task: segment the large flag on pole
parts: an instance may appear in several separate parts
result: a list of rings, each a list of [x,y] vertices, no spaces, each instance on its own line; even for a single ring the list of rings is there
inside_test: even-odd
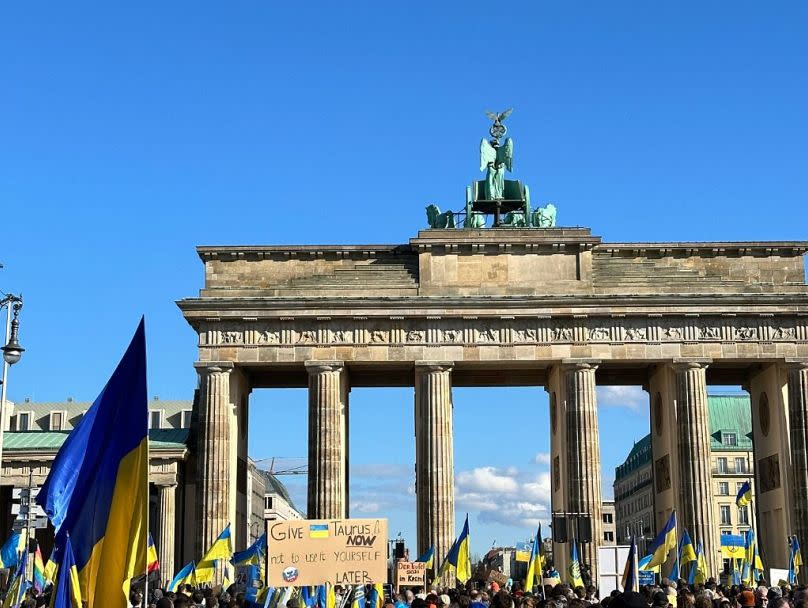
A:
[[[534,540],[528,563],[527,575],[524,588],[526,592],[531,592],[535,585],[541,586],[542,582],[543,560],[541,550],[542,539],[541,538],[541,525],[539,525],[536,536]]]
[[[624,592],[639,592],[639,584],[637,558],[637,549],[634,536],[632,536],[630,549],[624,569],[622,581]]]
[[[57,454],[50,473],[36,499],[48,515],[56,530],[56,554],[64,549],[69,533],[86,608],[127,608],[130,578],[146,572],[148,487],[148,413],[144,322],[142,318],[130,345],[101,393],[70,434]]]
[[[647,568],[664,564],[670,551],[677,548],[676,531],[676,514],[673,510],[667,522],[661,531],[650,545],[649,550],[652,556],[652,560],[648,563]]]
[[[571,587],[575,588],[583,586],[578,550],[575,538],[573,538],[571,544],[570,562],[568,567],[569,583]]]
[[[439,573],[438,578],[442,577],[446,573],[453,567],[456,572],[456,577],[458,581],[465,584],[471,577],[470,546],[468,515],[466,515],[465,523],[462,530],[446,556]]]
[[[801,552],[798,540],[796,536],[789,536],[789,563],[788,582],[793,585],[797,583],[798,579],[798,576],[802,562]]]
[[[79,577],[71,544],[71,539],[69,535],[65,539],[65,544],[61,550],[61,558],[58,569],[57,580],[54,591],[53,608],[82,608],[81,595],[79,585]],[[103,603],[103,598],[99,598],[98,606]]]
[[[199,583],[213,583],[216,565],[218,561],[222,560],[226,562],[232,560],[233,554],[231,539],[230,525],[229,523],[220,534],[217,539],[196,566],[196,578]]]
[[[423,555],[416,560],[418,562],[425,563],[428,570],[434,567],[434,556],[435,548],[434,543]]]

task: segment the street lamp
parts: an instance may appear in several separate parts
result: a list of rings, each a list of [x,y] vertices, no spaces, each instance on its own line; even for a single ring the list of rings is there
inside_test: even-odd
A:
[[[2,474],[3,435],[5,430],[7,391],[7,380],[8,368],[19,361],[25,349],[19,344],[19,313],[23,305],[23,297],[8,294],[0,298],[0,309],[7,307],[7,319],[5,337],[5,344],[2,348],[3,354],[2,383],[0,387],[0,477]]]

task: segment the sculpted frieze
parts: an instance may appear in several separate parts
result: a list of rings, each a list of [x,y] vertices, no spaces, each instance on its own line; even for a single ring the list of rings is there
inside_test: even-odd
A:
[[[618,321],[592,317],[578,319],[562,318],[467,318],[463,319],[451,318],[375,320],[370,325],[364,320],[339,319],[314,321],[306,319],[257,322],[239,325],[229,322],[223,327],[212,324],[200,333],[200,346],[285,346],[348,345],[363,344],[373,347],[393,344],[480,345],[599,343],[709,342],[724,341],[754,342],[759,341],[804,342],[808,333],[806,323],[796,318],[767,320],[765,324],[759,324],[759,318],[716,317],[666,318],[621,317]]]

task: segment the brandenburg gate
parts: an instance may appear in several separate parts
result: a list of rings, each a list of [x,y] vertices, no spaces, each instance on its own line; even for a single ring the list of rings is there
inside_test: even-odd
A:
[[[650,398],[657,527],[675,507],[681,524],[702,541],[714,567],[719,563],[718,527],[712,519],[707,384],[743,385],[752,396],[757,503],[763,552],[771,558],[787,555],[786,536],[792,531],[808,547],[808,295],[802,258],[808,242],[605,243],[586,228],[429,229],[402,245],[199,247],[206,282],[198,297],[181,300],[178,306],[199,337],[197,512],[200,547],[209,546],[227,522],[244,522],[248,396],[255,387],[309,387],[308,517],[347,517],[349,393],[353,386],[414,386],[418,551],[434,545],[441,560],[455,537],[452,386],[544,386],[550,395],[552,510],[592,514],[594,542],[584,546],[584,560],[591,560],[601,533],[601,473],[596,394],[597,384],[644,385]],[[236,528],[237,542],[243,543],[245,524]]]
[[[483,140],[481,155],[487,178],[468,189],[463,227],[455,227],[457,216],[428,209],[430,226],[403,245],[199,246],[206,277],[199,295],[177,303],[198,336],[196,517],[199,555],[231,520],[238,547],[245,543],[248,399],[253,387],[308,387],[308,517],[339,518],[349,516],[349,396],[352,387],[402,386],[414,388],[418,553],[434,544],[436,561],[443,559],[455,537],[452,387],[457,386],[542,386],[549,392],[552,511],[590,514],[593,541],[582,546],[582,559],[596,571],[597,547],[602,538],[601,468],[596,391],[598,385],[642,385],[649,394],[657,530],[673,510],[695,541],[702,541],[711,573],[720,571],[719,531],[713,517],[707,385],[741,385],[751,394],[757,519],[763,558],[769,566],[785,566],[788,533],[808,547],[808,295],[803,258],[808,242],[709,242],[607,243],[586,228],[556,228],[554,206],[532,211],[526,186],[501,177],[512,161],[512,141],[497,142],[504,133],[503,113],[495,118],[489,150]],[[568,550],[560,545],[554,552],[557,568],[563,573]],[[494,214],[494,228],[482,228],[482,214]]]

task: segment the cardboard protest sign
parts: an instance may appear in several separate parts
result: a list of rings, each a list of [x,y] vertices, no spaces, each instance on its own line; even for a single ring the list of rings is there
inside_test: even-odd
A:
[[[350,586],[387,582],[387,548],[388,528],[387,519],[348,519],[344,520],[291,520],[271,523],[268,528],[268,585],[273,587],[319,585],[327,582],[335,585]]]
[[[426,563],[422,562],[413,562],[399,561],[397,564],[397,586],[425,586],[426,567]]]

